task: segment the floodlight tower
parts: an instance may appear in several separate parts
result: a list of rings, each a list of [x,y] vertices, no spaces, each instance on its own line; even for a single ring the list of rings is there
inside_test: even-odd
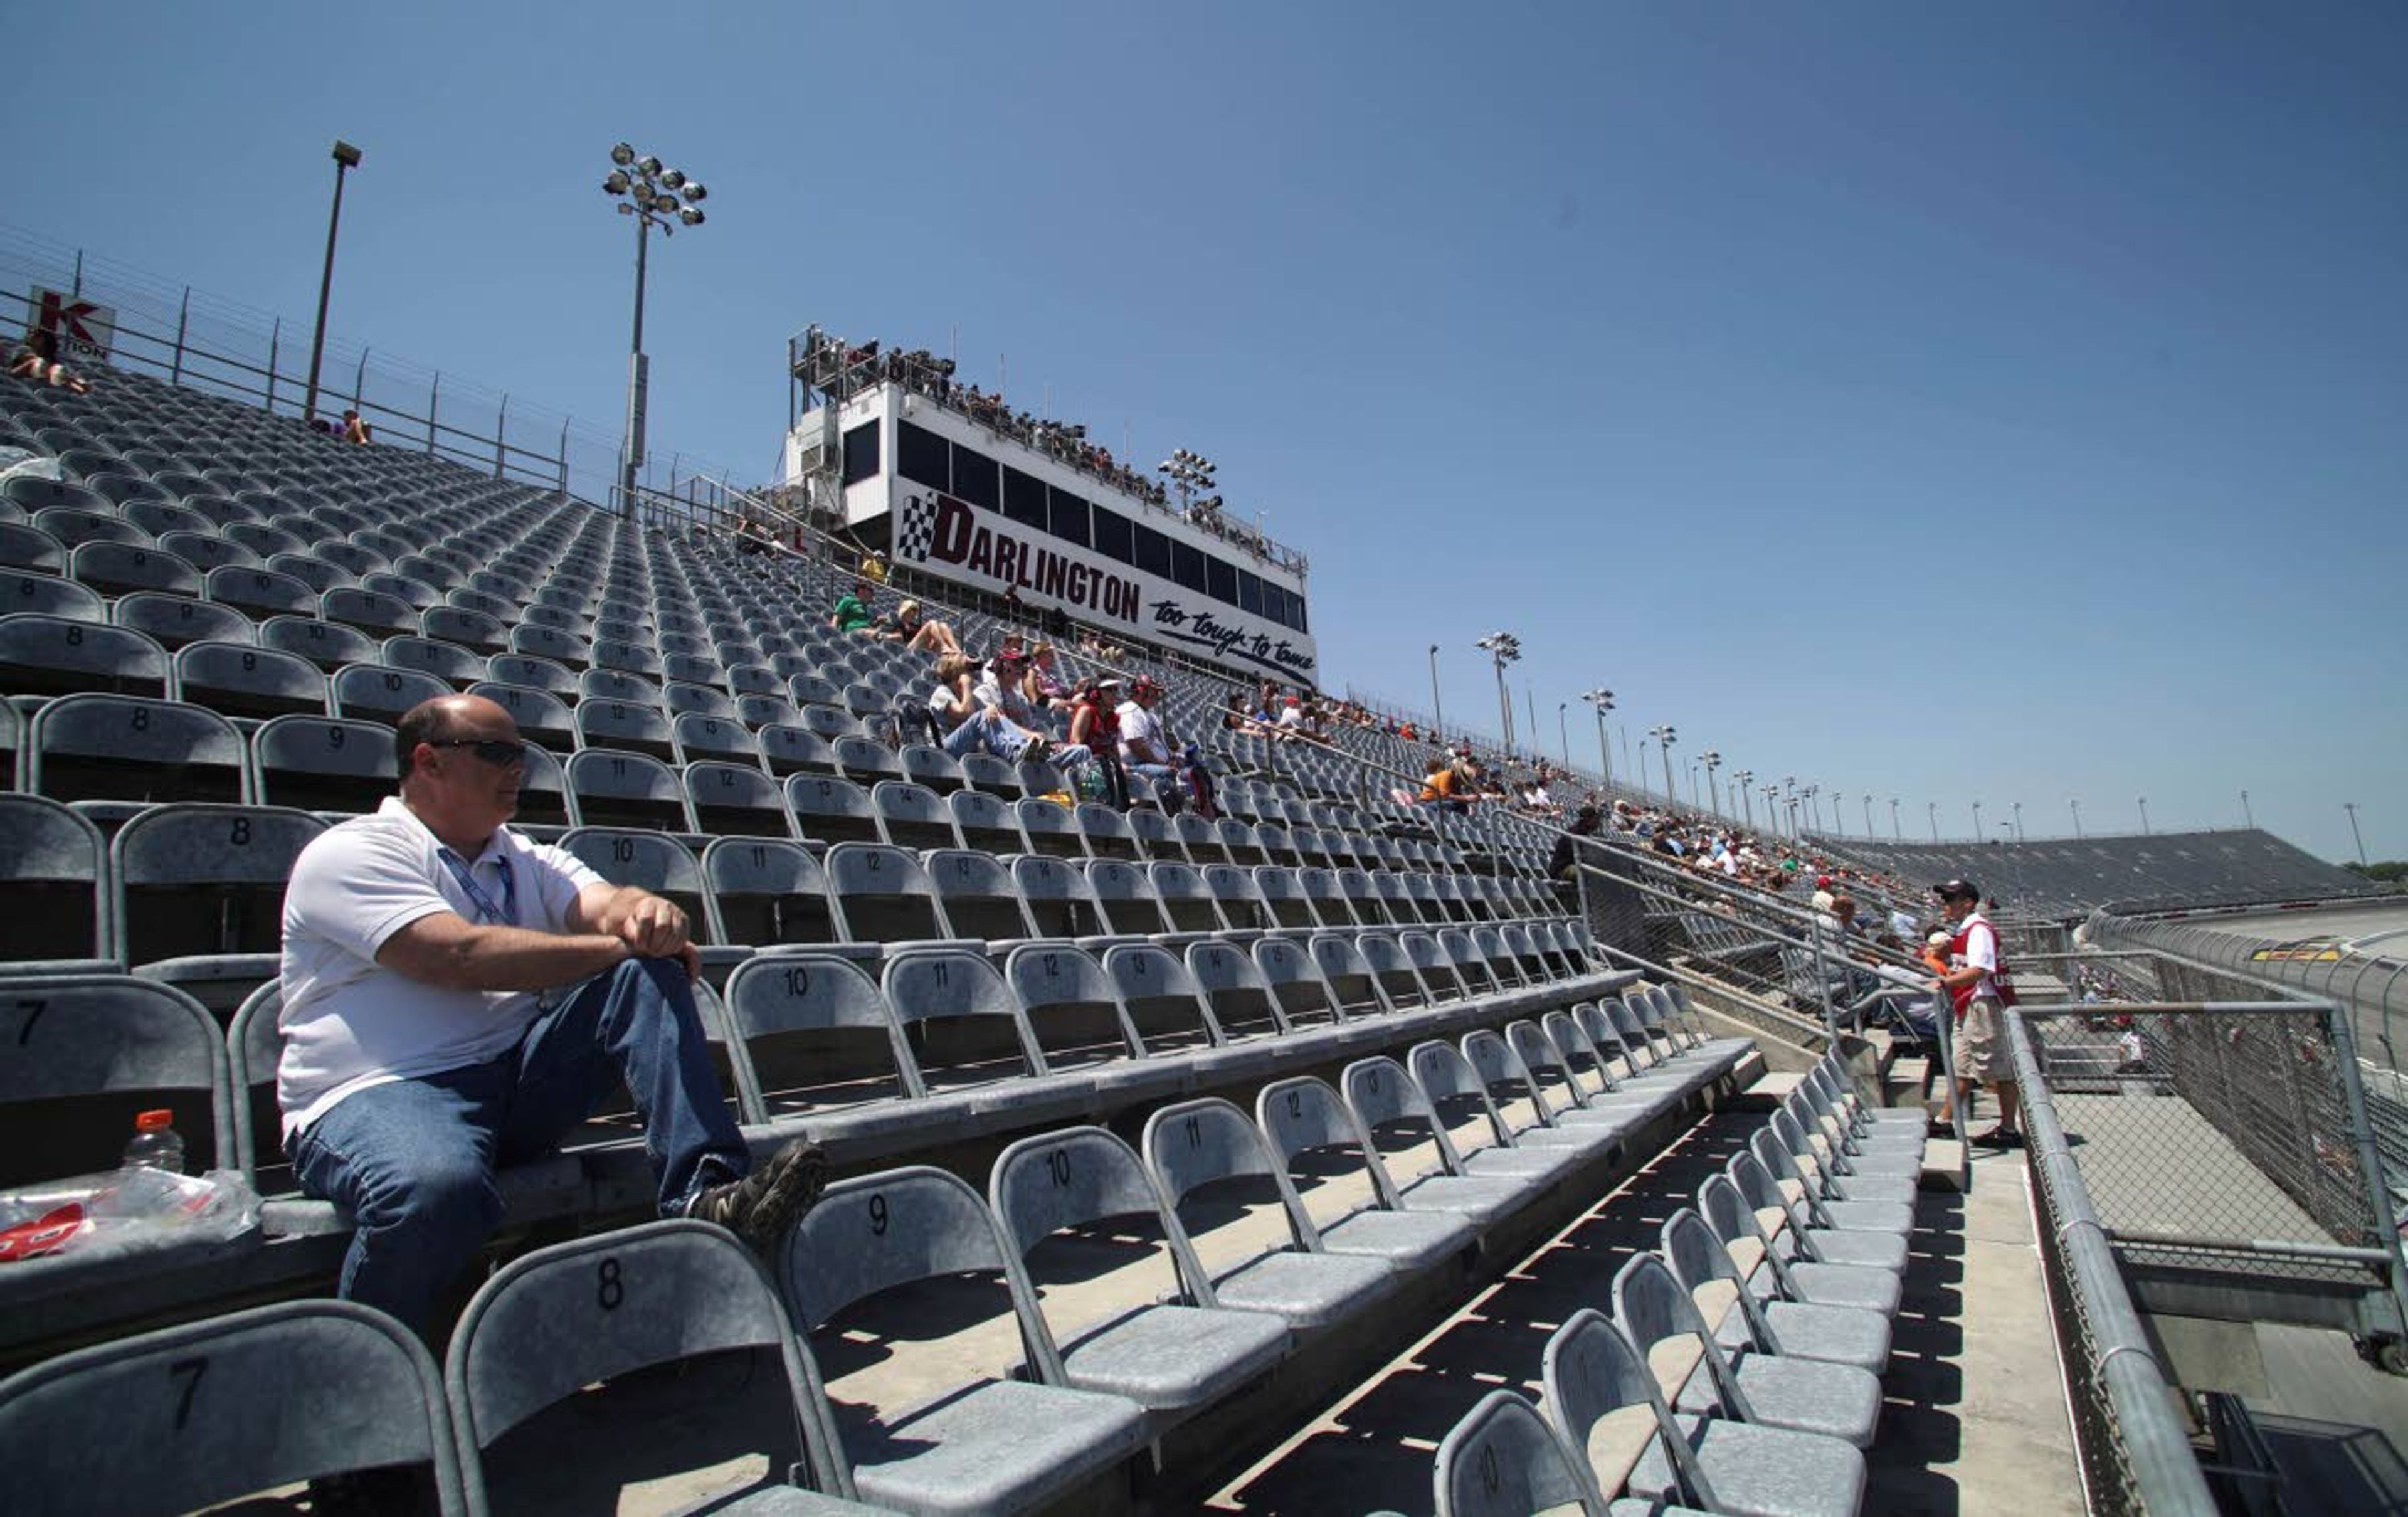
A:
[[[1721,805],[1720,792],[1715,779],[1715,771],[1722,766],[1724,759],[1718,750],[1710,750],[1700,756],[1707,771],[1711,810],[1716,814],[1720,814]]]
[[[631,145],[622,141],[610,150],[612,168],[601,186],[617,203],[618,213],[635,220],[638,244],[626,436],[621,473],[622,514],[632,516],[638,478],[643,462],[648,385],[648,360],[643,351],[643,324],[649,233],[656,224],[666,238],[679,226],[699,226],[707,218],[699,204],[707,197],[707,186],[649,154],[639,155]]]
[[[1670,768],[1669,750],[1678,739],[1677,728],[1668,723],[1650,728],[1646,736],[1652,740],[1657,742],[1662,758],[1668,807],[1677,807],[1677,795],[1673,773]]]
[[[1742,800],[1744,823],[1749,833],[1754,833],[1751,790],[1756,778],[1753,770],[1734,768],[1734,784]]]
[[[1612,785],[1610,745],[1608,740],[1605,715],[1615,708],[1612,691],[1601,687],[1583,694],[1580,698],[1592,706],[1596,713],[1604,781],[1609,793]]]
[[[1506,751],[1509,756],[1514,751],[1515,740],[1510,695],[1505,678],[1506,666],[1522,657],[1518,637],[1510,632],[1498,631],[1477,640],[1475,646],[1491,654],[1496,674],[1502,723],[1502,734]]]

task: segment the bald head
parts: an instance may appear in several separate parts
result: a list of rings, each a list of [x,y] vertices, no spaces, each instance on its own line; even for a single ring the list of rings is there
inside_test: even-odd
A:
[[[455,694],[425,700],[404,714],[395,728],[395,753],[398,778],[406,782],[412,775],[419,745],[468,738],[516,737],[515,722],[504,708],[484,696]]]

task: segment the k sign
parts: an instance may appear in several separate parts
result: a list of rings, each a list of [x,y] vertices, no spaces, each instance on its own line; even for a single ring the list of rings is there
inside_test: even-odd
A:
[[[33,287],[34,329],[52,331],[58,335],[61,359],[87,364],[108,362],[114,336],[114,309],[54,290],[36,286]]]
[[[909,494],[897,514],[895,545],[896,559],[991,590],[1013,589],[1065,605],[1074,615],[1093,623],[1117,623],[1157,642],[1207,651],[1215,657],[1292,679],[1311,679],[1318,662],[1311,643],[1290,630],[1168,581],[1017,524],[946,494]]]

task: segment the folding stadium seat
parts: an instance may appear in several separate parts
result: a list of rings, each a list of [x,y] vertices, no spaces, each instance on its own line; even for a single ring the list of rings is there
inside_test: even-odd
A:
[[[231,524],[224,529],[224,536],[246,546],[265,560],[279,555],[307,550],[308,540],[284,527],[265,522],[247,522]]]
[[[1156,1430],[1209,1406],[1269,1369],[1287,1351],[1289,1333],[1282,1318],[1220,1308],[1175,1216],[1163,1206],[1136,1153],[1111,1133],[1089,1127],[1046,1134],[1015,1143],[998,1158],[990,1181],[990,1199],[1004,1241],[1012,1284],[1038,1356],[1057,1352],[1068,1384],[1134,1399],[1146,1408]],[[1071,1338],[1057,1338],[1039,1291],[1049,1276],[1030,1267],[1030,1256],[1054,1234],[1108,1220],[1132,1219],[1149,1234],[1158,1231],[1178,1267],[1170,1282],[1172,1305],[1145,1299]]]
[[[64,617],[29,613],[0,615],[0,687],[20,694],[57,694],[91,691],[150,696],[165,696],[170,672],[166,651],[153,639],[138,632]]]
[[[1660,1256],[1643,1252],[1631,1257],[1617,1272],[1612,1282],[1613,1318],[1654,1375],[1672,1410],[1834,1438],[1861,1449],[1871,1444],[1879,1414],[1882,1389],[1878,1378],[1856,1367],[1760,1352],[1748,1348],[1726,1353],[1693,1299]]]
[[[265,570],[264,561],[247,548],[212,531],[176,529],[161,535],[157,544],[159,551],[185,560],[206,577],[222,570]],[[226,583],[239,590],[238,582],[230,578]],[[307,610],[314,614],[315,596]],[[211,599],[226,599],[230,597],[212,595]]]
[[[466,693],[495,702],[509,713],[521,737],[558,755],[577,751],[578,734],[573,715],[557,694],[542,690],[504,683],[480,678],[467,684]]]
[[[1079,833],[1069,809],[1049,800],[1029,796],[1013,803],[1013,812],[1031,852],[1055,858],[1084,859],[1087,855],[1082,834]]]
[[[1494,973],[1485,956],[1478,952],[1469,935],[1449,928],[1435,935],[1425,931],[1407,931],[1398,934],[1398,943],[1440,1000],[1463,1000],[1497,995],[1508,988]]]
[[[1773,1251],[1795,1265],[1805,1263],[1882,1270],[1895,1276],[1902,1274],[1910,1256],[1905,1233],[1874,1226],[1847,1227],[1840,1224],[1844,1203],[1821,1204],[1801,1183],[1793,1195],[1759,1155],[1765,1151],[1752,1139],[1750,1148],[1733,1156],[1725,1170],[1753,1211],[1756,1225],[1770,1236]]]
[[[1073,822],[1083,839],[1090,857],[1139,862],[1145,857],[1125,815],[1108,805],[1089,802],[1079,805],[1073,811]]]
[[[464,647],[428,637],[410,636],[399,636],[386,639],[380,649],[379,662],[388,666],[413,669],[425,674],[453,689],[464,689],[486,678],[487,662]]]
[[[580,860],[612,884],[635,885],[668,900],[688,914],[693,939],[708,945],[712,939],[702,874],[695,857],[680,840],[654,831],[580,824],[564,833],[556,845]]]
[[[671,689],[683,685],[698,687],[711,692],[725,700],[727,694],[724,688],[725,672],[717,657],[700,650],[672,651],[665,649],[663,655],[663,669],[667,687]]]
[[[765,763],[773,776],[787,780],[791,785],[797,777],[838,775],[835,753],[825,739],[804,726],[781,724],[759,727],[754,736],[760,744]]]
[[[509,650],[509,636],[502,621],[494,615],[460,606],[437,606],[424,608],[418,622],[423,636],[466,648],[480,657],[492,657]]]
[[[0,937],[0,968],[12,975],[33,972],[79,973],[110,966],[109,894],[106,886],[106,841],[93,821],[63,804],[28,794],[0,794],[0,909],[12,929]]]
[[[1184,964],[1222,1039],[1229,1041],[1258,1038],[1287,1039],[1294,1030],[1285,1017],[1283,997],[1244,947],[1208,938],[1184,945]],[[1291,1039],[1272,1050],[1278,1058],[1326,1057],[1336,1052],[1326,1039]]]
[[[1534,1199],[1579,1161],[1576,1153],[1520,1152],[1492,1141],[1463,1154],[1449,1138],[1449,1124],[1419,1084],[1393,1058],[1372,1057],[1349,1063],[1341,1074],[1341,1087],[1362,1130],[1370,1138],[1381,1170],[1402,1169],[1410,1177],[1402,1185],[1391,1182],[1383,1192],[1404,1208],[1461,1210],[1484,1224]],[[1464,1181],[1477,1183],[1467,1191]]]
[[[108,619],[102,595],[90,587],[50,574],[0,569],[0,613],[32,614],[93,623],[105,623]]]
[[[510,652],[541,658],[573,669],[583,669],[592,662],[592,648],[587,638],[577,633],[536,623],[522,623],[509,631],[509,649]]]
[[[1100,921],[1099,932],[1115,937],[1168,935],[1174,932],[1160,898],[1141,866],[1117,859],[1091,859],[1083,866]]]
[[[453,694],[452,687],[440,679],[419,670],[379,664],[354,664],[336,670],[329,680],[330,707],[337,717],[394,722],[423,702]]]
[[[1353,938],[1354,948],[1376,978],[1385,1000],[1398,1010],[1413,1010],[1435,1008],[1440,1004],[1441,993],[1426,981],[1395,934],[1364,930]]]
[[[673,716],[697,715],[730,722],[736,721],[735,706],[726,694],[713,685],[672,682],[663,687],[662,699],[666,708]]]
[[[1057,943],[1032,943],[1014,948],[1005,959],[1005,976],[1025,1023],[1042,1052],[1046,1067],[1056,1074],[1074,1073],[1114,1102],[1154,1099],[1180,1090],[1189,1081],[1189,1066],[1175,1058],[1154,1058],[1129,1022],[1111,979],[1089,954]]]
[[[328,591],[355,583],[358,577],[328,562],[311,551],[278,552],[267,556],[266,568],[301,580],[322,594]]]
[[[1810,1303],[1872,1312],[1886,1320],[1896,1316],[1902,1294],[1899,1273],[1881,1265],[1845,1265],[1803,1258],[1784,1258],[1728,1172],[1709,1176],[1697,1194],[1698,1210],[1759,1302]]]
[[[972,1379],[887,1417],[870,1420],[870,1408],[838,1404],[838,1438],[859,1495],[922,1511],[1007,1511],[1054,1504],[1143,1447],[1142,1411],[1131,1401],[1063,1387],[1059,1364],[1039,1364],[1037,1383],[1004,1378]],[[885,1317],[866,1309],[897,1287],[922,1286],[905,1298],[918,1307],[928,1281],[974,1270],[982,1278],[1003,1276],[1007,1267],[992,1217],[975,1192],[940,1169],[914,1167],[862,1177],[836,1186],[800,1223],[785,1256],[781,1285],[790,1313],[806,1340],[841,1316],[848,1325],[868,1322],[891,1352],[917,1336],[910,1318],[880,1332]],[[949,1363],[949,1380],[962,1373]]]
[[[941,797],[962,791],[968,784],[962,762],[940,749],[923,743],[913,743],[903,747],[897,755],[905,777],[912,782],[924,787]]]
[[[886,958],[881,981],[886,1003],[924,1090],[949,1102],[948,1126],[966,1137],[1001,1127],[1022,1126],[1089,1113],[1096,1107],[1095,1082],[1085,1074],[1054,1074],[1011,988],[991,962],[968,947],[911,946]]]
[[[36,511],[32,518],[32,526],[51,536],[71,551],[82,546],[98,543],[147,548],[154,545],[149,534],[116,514],[106,503],[93,496],[91,509],[73,507],[53,507]]]
[[[343,540],[320,542],[313,551],[320,559],[343,570],[356,581],[370,574],[382,571],[386,566],[386,560],[380,555],[353,542]]]
[[[236,608],[258,620],[284,614],[309,616],[317,612],[322,597],[305,582],[294,577],[266,569],[228,565],[208,569],[205,579],[205,598]]]
[[[728,660],[728,646],[723,645],[719,655],[725,667],[725,686],[736,697],[767,696],[785,699],[785,685],[773,671],[762,665],[742,660]]]
[[[362,1468],[426,1467],[436,1510],[450,1516],[469,1511],[440,1376],[425,1350],[408,1330],[381,1314],[348,1302],[294,1301],[221,1315],[62,1354],[0,1383],[0,1454],[21,1500],[40,1510],[184,1511],[216,1508],[254,1493]],[[341,1414],[280,1418],[272,1437],[263,1435],[263,1407],[342,1408]],[[173,1428],[173,1436],[123,1438],[128,1427]]]
[[[1370,1138],[1332,1088],[1307,1076],[1264,1086],[1256,1097],[1256,1116],[1297,1215],[1313,1226],[1327,1252],[1374,1256],[1403,1269],[1419,1269],[1466,1255],[1477,1238],[1475,1218],[1498,1213],[1512,1193],[1498,1182],[1434,1178],[1421,1181],[1415,1194],[1422,1204],[1412,1210],[1401,1208]]]
[[[1213,826],[1214,835],[1230,863],[1246,867],[1276,863],[1293,866],[1297,862],[1295,858],[1274,859],[1263,845],[1256,828],[1234,816],[1223,816]]]
[[[694,831],[678,778],[659,760],[640,752],[588,748],[571,755],[563,769],[568,815],[574,826],[605,826],[679,832]]]
[[[322,822],[304,812],[279,808],[180,803],[154,807],[133,817],[118,831],[110,848],[114,956],[148,977],[184,988],[210,1009],[229,1014],[250,990],[273,975],[280,941],[280,911],[284,884],[302,848],[325,828]]]
[[[824,863],[840,938],[853,943],[896,945],[903,942],[939,940],[946,937],[946,926],[937,904],[933,885],[916,855],[906,849],[867,842],[840,842],[830,848]]]
[[[624,670],[592,668],[578,676],[578,694],[580,701],[611,701],[666,710],[665,699],[660,686],[653,680],[638,674]]]
[[[1192,863],[1179,837],[1171,819],[1154,808],[1138,807],[1126,813],[1124,818],[1140,856],[1147,859],[1168,859],[1185,863]]]
[[[595,639],[592,646],[592,662],[595,667],[630,673],[653,680],[663,679],[664,670],[658,654],[645,643],[606,636],[604,624],[597,623]]]
[[[781,694],[745,693],[736,696],[734,702],[737,718],[749,727],[759,728],[774,725],[796,725],[799,723],[799,712]]]
[[[1693,1517],[1695,1508],[1607,1502],[1582,1458],[1524,1398],[1508,1390],[1488,1392],[1440,1440],[1435,1458],[1433,1503],[1438,1517],[1534,1517],[1540,1513],[1578,1512],[1586,1517],[1659,1512],[1669,1517]]]
[[[0,521],[0,566],[30,570],[57,575],[64,574],[68,557],[68,547],[49,532],[17,522]]]
[[[867,794],[857,785],[842,778],[805,772],[793,773],[784,780],[787,805],[802,836],[812,840],[831,842],[855,841],[873,842],[883,841],[878,819]]]
[[[878,740],[860,735],[840,735],[831,740],[839,773],[858,784],[868,788],[888,781],[901,782],[905,773],[895,751]]]
[[[1395,1012],[1376,972],[1361,952],[1355,935],[1350,931],[1327,930],[1312,934],[1306,947],[1339,1012],[1348,1019],[1381,1018]]]
[[[802,724],[831,744],[845,737],[860,737],[864,735],[857,720],[838,707],[797,703],[801,706]]]
[[[1749,1150],[1777,1182],[1784,1195],[1805,1205],[1804,1222],[1815,1227],[1889,1233],[1903,1238],[1914,1229],[1912,1190],[1901,1190],[1896,1180],[1861,1180],[1853,1182],[1816,1165],[1810,1171],[1799,1162],[1801,1150],[1811,1161],[1813,1151],[1787,1113],[1776,1111],[1769,1123],[1749,1138]]]
[[[1462,1037],[1457,1054],[1477,1079],[1498,1123],[1518,1145],[1546,1147],[1575,1147],[1590,1152],[1618,1152],[1644,1113],[1639,1110],[1586,1110],[1574,1107],[1555,1108],[1508,1038],[1492,1029],[1480,1028]],[[1418,1077],[1422,1067],[1418,1061],[1413,1065]],[[1426,1091],[1433,1081],[1424,1078]]]
[[[947,848],[929,851],[924,862],[949,937],[996,942],[1015,941],[1031,936],[1031,929],[1010,873],[993,853],[971,848]]]
[[[79,803],[106,831],[148,804],[173,801],[242,802],[249,798],[249,772],[242,737],[224,717],[208,708],[179,702],[82,693],[49,701],[32,717],[23,751],[26,790],[54,799]]]
[[[471,1298],[452,1338],[445,1375],[477,1510],[519,1510],[558,1483],[560,1459],[579,1456],[572,1434],[583,1420],[544,1419],[540,1436],[509,1437],[544,1410],[577,1397],[590,1405],[609,1395],[597,1382],[658,1381],[633,1372],[739,1350],[752,1351],[746,1363],[775,1367],[719,1392],[713,1416],[726,1428],[776,1429],[767,1452],[768,1476],[703,1492],[713,1510],[812,1513],[853,1512],[851,1474],[824,1445],[826,1406],[808,1370],[774,1288],[751,1252],[725,1230],[694,1221],[657,1222],[539,1250],[504,1266]],[[812,1496],[788,1482],[806,1467],[836,1500]],[[695,1478],[689,1472],[680,1489],[695,1495]]]
[[[1685,1097],[1676,1089],[1621,1088],[1608,1071],[1608,1061],[1567,1011],[1549,1011],[1541,1023],[1518,1021],[1506,1027],[1506,1042],[1519,1063],[1521,1074],[1540,1092],[1552,1110],[1564,1113],[1599,1114],[1634,1123],[1650,1120],[1684,1104]]]
[[[952,813],[935,793],[914,784],[887,779],[875,784],[869,793],[870,806],[882,840],[904,849],[917,851],[961,847],[966,842],[953,824]]]
[[[1193,812],[1183,811],[1169,821],[1181,847],[1191,863],[1200,866],[1212,863],[1236,863],[1234,856],[1221,838],[1215,823],[1207,821]]]
[[[416,612],[441,603],[443,594],[462,580],[461,572],[451,565],[418,551],[395,557],[391,573],[367,578],[362,582],[365,590],[401,600]]]
[[[300,656],[325,671],[354,664],[373,664],[379,651],[376,642],[354,628],[317,619],[310,615],[277,615],[258,623],[255,636],[260,646]]]
[[[1415,1045],[1409,1053],[1412,1073],[1439,1118],[1445,1147],[1454,1151],[1462,1173],[1520,1174],[1559,1172],[1584,1160],[1610,1156],[1621,1147],[1620,1124],[1549,1127],[1535,1123],[1517,1129],[1498,1108],[1484,1081],[1457,1046],[1435,1038]]]
[[[797,838],[797,833],[778,784],[755,765],[696,760],[684,766],[681,774],[687,802],[696,831],[723,837]]]
[[[395,793],[394,737],[392,727],[372,722],[330,719],[307,714],[276,717],[263,723],[251,737],[251,763],[259,798],[265,805],[328,813],[365,813],[376,810],[383,798]]]
[[[200,594],[201,575],[184,560],[148,544],[134,545],[106,540],[90,540],[71,549],[67,576],[108,595],[151,590],[187,597]]]
[[[1327,1329],[1361,1316],[1387,1297],[1401,1277],[1379,1258],[1325,1251],[1262,1134],[1237,1107],[1210,1097],[1160,1109],[1147,1120],[1142,1151],[1168,1207],[1189,1231],[1189,1258],[1199,1266],[1199,1277],[1186,1281],[1192,1293],[1207,1285],[1223,1306],[1279,1315],[1297,1333]],[[1287,1228],[1287,1243],[1266,1247],[1262,1226],[1246,1209],[1267,1188]],[[1254,1245],[1230,1263],[1228,1238]],[[1204,1197],[1218,1197],[1211,1210],[1182,1205]]]
[[[609,750],[642,755],[666,763],[678,759],[675,734],[665,712],[655,706],[630,704],[619,700],[588,697],[579,703],[573,714],[580,745],[587,750]]]
[[[965,780],[971,788],[1009,802],[1020,800],[1025,794],[1014,766],[992,754],[974,752],[961,759]]]

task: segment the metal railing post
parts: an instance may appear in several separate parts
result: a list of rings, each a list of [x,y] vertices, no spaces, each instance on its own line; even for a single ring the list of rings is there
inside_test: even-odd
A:
[[[440,374],[438,369],[434,375],[429,390],[426,423],[426,451],[432,455],[437,450],[437,413],[439,409]]]
[[[179,305],[179,319],[169,379],[170,386],[179,386],[188,326],[191,288],[188,284],[183,290]]]
[[[2391,1209],[2390,1195],[2364,1094],[2357,1055],[2349,1009],[2335,1001],[2326,1006],[2330,1034],[2340,1055],[2337,1063],[2362,1174],[2368,1192],[2372,1227],[2389,1258],[2389,1289],[2401,1307],[2403,1318],[2408,1318],[2408,1260],[2403,1260],[2401,1237]],[[2408,1356],[2408,1344],[2393,1343],[2386,1350],[2395,1360]]]
[[[280,318],[277,318],[272,325],[265,408],[272,416],[275,409],[275,395],[280,337]]]
[[[1837,1015],[1830,993],[1830,977],[1825,952],[1820,915],[1816,914],[1809,919],[1810,937],[1817,983],[1817,993],[1822,1008],[1827,1034],[1837,1038]]]

